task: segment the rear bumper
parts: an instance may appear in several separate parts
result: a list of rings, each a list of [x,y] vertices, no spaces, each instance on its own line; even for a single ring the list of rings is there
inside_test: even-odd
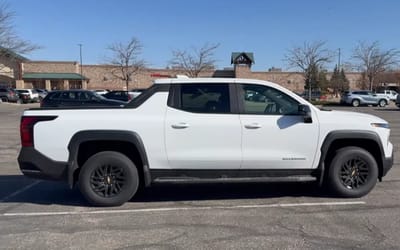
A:
[[[18,157],[18,161],[21,172],[25,175],[28,176],[41,179],[58,180],[67,180],[67,167],[68,166],[67,162],[62,162],[54,161],[47,157],[42,154],[32,147],[22,147],[20,153]]]

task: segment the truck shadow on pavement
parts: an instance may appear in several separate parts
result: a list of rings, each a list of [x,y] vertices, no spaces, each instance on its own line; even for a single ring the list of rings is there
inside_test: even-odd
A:
[[[267,198],[296,197],[332,197],[320,188],[314,183],[219,183],[217,184],[158,184],[140,191],[130,202],[163,202],[186,201],[221,200],[256,199]],[[10,175],[6,176],[0,176],[0,203],[25,203],[45,205],[86,206],[90,206],[81,194],[78,188],[70,189],[66,183],[41,180],[30,179],[22,175]]]

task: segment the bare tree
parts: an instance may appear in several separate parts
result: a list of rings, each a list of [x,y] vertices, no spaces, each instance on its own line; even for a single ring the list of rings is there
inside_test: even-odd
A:
[[[211,69],[215,68],[216,59],[215,61],[214,56],[215,51],[219,46],[219,44],[213,44],[206,43],[200,49],[194,48],[190,52],[186,50],[172,50],[173,57],[169,63],[172,68],[182,72],[190,77],[198,77],[201,72]]]
[[[127,91],[129,88],[129,82],[131,82],[133,77],[145,68],[145,61],[139,58],[143,47],[139,40],[133,36],[126,44],[120,42],[110,45],[107,49],[111,51],[113,55],[108,62],[112,65],[111,70],[111,74],[116,78],[125,82]]]
[[[374,82],[378,75],[395,65],[399,62],[400,51],[396,49],[382,50],[380,48],[379,43],[376,41],[371,43],[363,42],[359,42],[355,48],[353,52],[353,59],[357,60],[359,69],[364,72],[368,80],[370,90],[372,90]]]
[[[313,85],[315,87],[318,76],[318,70],[322,68],[324,64],[330,62],[332,57],[332,52],[326,48],[326,42],[322,41],[316,41],[311,43],[307,42],[304,42],[303,46],[296,46],[288,50],[287,54],[285,55],[285,59],[288,63],[291,68],[296,68],[302,71],[304,76],[306,85],[305,88],[309,90],[309,97],[311,97],[311,90]]]
[[[9,10],[8,4],[4,2],[0,2],[0,55],[6,54],[12,56],[18,54],[26,54],[40,48],[38,45],[35,45],[28,41],[22,39],[16,34],[15,29],[13,24],[13,20],[15,13]]]

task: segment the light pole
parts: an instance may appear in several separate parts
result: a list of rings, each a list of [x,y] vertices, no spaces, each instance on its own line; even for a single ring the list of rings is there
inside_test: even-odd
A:
[[[80,69],[81,81],[82,86],[83,84],[83,75],[82,60],[82,44],[78,44],[78,45],[80,49]]]

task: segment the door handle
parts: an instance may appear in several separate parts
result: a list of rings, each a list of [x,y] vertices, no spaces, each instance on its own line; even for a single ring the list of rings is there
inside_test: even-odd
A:
[[[188,128],[189,126],[189,124],[182,122],[181,122],[177,124],[172,124],[171,127],[175,129],[181,129]]]
[[[257,129],[262,127],[261,124],[257,123],[253,123],[249,124],[245,124],[244,127],[248,129]]]

